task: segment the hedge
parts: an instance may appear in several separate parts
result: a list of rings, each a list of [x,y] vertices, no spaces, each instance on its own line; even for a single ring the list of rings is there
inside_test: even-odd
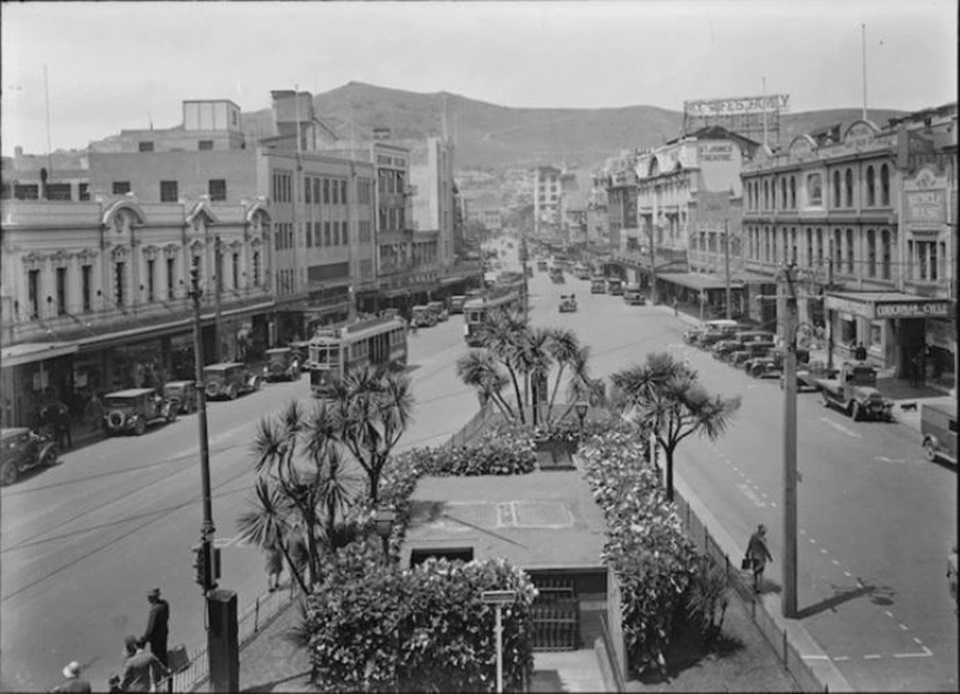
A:
[[[658,473],[645,455],[647,449],[644,438],[636,433],[616,430],[594,437],[580,448],[578,454],[596,501],[605,515],[608,538],[603,551],[604,563],[616,573],[621,586],[623,627],[629,661],[636,674],[665,670],[665,653],[675,632],[675,620],[682,619],[686,607],[688,590],[696,572],[697,556],[694,546],[685,536],[673,504],[667,501]]]
[[[463,563],[432,559],[410,570],[398,570],[395,564],[386,565],[376,545],[357,542],[329,558],[321,590],[307,598],[303,626],[311,632],[310,649],[319,691],[494,691],[496,686],[494,608],[481,602],[481,592],[488,590],[515,590],[518,601],[503,610],[503,668],[505,689],[521,691],[533,670],[531,607],[537,590],[525,574],[502,560]]]

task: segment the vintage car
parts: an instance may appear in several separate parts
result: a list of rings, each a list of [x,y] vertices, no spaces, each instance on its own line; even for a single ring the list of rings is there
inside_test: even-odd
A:
[[[591,277],[591,270],[588,266],[581,264],[577,264],[574,269],[574,274],[577,279],[582,280],[589,280]]]
[[[163,396],[169,400],[177,400],[178,412],[182,414],[191,414],[197,410],[197,394],[195,381],[190,380],[164,382],[163,389]]]
[[[606,294],[606,280],[602,277],[595,277],[591,279],[591,294]]]
[[[265,350],[268,361],[263,368],[263,376],[268,381],[294,381],[299,380],[301,373],[301,362],[298,352],[290,347],[282,347]]]
[[[410,313],[410,325],[415,328],[431,328],[437,324],[437,315],[425,305],[414,306]]]
[[[550,270],[550,278],[552,282],[558,284],[565,283],[565,278],[564,271],[562,267],[558,265],[554,265]]]
[[[56,461],[58,453],[54,440],[45,433],[36,433],[27,428],[14,427],[0,429],[0,486],[7,486],[13,484],[20,477],[21,473],[36,467],[53,465]]]
[[[957,465],[957,409],[955,404],[923,403],[921,407],[920,423],[924,451],[928,460],[933,461],[938,459]]]
[[[606,279],[606,289],[607,293],[616,296],[622,296],[624,291],[624,285],[622,279],[610,277]]]
[[[432,301],[427,304],[427,308],[436,316],[437,322],[443,322],[449,319],[449,313],[444,302],[440,301]]]
[[[569,312],[577,312],[577,305],[575,295],[571,294],[572,295],[561,295],[560,299],[559,310],[560,313]]]
[[[450,297],[449,306],[449,312],[452,314],[463,314],[464,310],[464,306],[468,297],[465,295],[455,295]]]
[[[745,363],[753,359],[761,358],[765,356],[775,349],[775,345],[772,341],[766,342],[755,341],[743,344],[741,348],[727,354],[725,360],[735,367],[743,368]]]
[[[629,305],[645,305],[646,301],[644,294],[641,291],[640,287],[636,285],[629,285],[624,288],[623,297],[624,302]]]
[[[106,394],[103,402],[104,414],[103,419],[105,431],[111,436],[131,432],[138,436],[142,435],[148,426],[160,422],[174,422],[178,415],[179,402],[165,398],[152,388],[134,388]]]
[[[241,394],[257,390],[261,387],[262,383],[260,375],[251,373],[247,366],[242,363],[233,362],[208,365],[204,367],[203,372],[205,394],[208,399],[234,399]]]
[[[714,334],[721,333],[731,333],[740,329],[740,325],[736,321],[723,319],[706,321],[700,325],[688,331],[684,334],[684,341],[690,344],[700,344],[701,339],[706,333],[713,332]]]

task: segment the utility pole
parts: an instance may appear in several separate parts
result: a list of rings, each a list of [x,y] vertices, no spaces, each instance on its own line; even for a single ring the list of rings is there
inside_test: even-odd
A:
[[[217,363],[223,363],[221,324],[221,316],[222,266],[223,266],[222,253],[222,244],[220,236],[216,235],[214,241],[214,291],[215,313],[215,352]]]
[[[797,401],[797,303],[793,277],[794,265],[788,265],[783,268],[779,282],[781,335],[784,347],[784,422],[783,445],[783,523],[784,532],[782,572],[782,581],[784,588],[782,604],[782,615],[786,618],[794,618],[797,613]]]
[[[833,323],[827,311],[826,304],[826,296],[824,296],[824,307],[823,311],[827,329],[827,367],[829,373],[834,367],[834,346]],[[833,276],[834,270],[832,248],[831,253],[828,259],[828,276],[827,285],[829,289],[833,286]]]
[[[201,540],[204,545],[212,543],[215,529],[212,517],[212,502],[210,478],[208,438],[205,391],[203,380],[203,367],[201,313],[201,299],[202,293],[199,280],[199,267],[195,264],[191,269],[191,288],[189,294],[193,302],[194,314],[194,331],[195,375],[197,395],[201,473],[203,508],[203,519],[201,529]],[[209,590],[212,586],[205,586],[205,590]]]
[[[724,244],[725,278],[725,297],[726,309],[725,316],[727,320],[732,320],[732,295],[730,271],[729,238],[729,221],[725,219],[724,226]]]

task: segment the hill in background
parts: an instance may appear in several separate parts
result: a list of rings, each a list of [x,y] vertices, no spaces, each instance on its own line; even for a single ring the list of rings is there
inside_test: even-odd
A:
[[[370,138],[374,128],[390,128],[392,137],[417,139],[443,135],[444,129],[456,144],[455,165],[458,170],[473,168],[505,169],[531,167],[542,164],[557,164],[593,168],[625,148],[658,146],[680,135],[682,112],[643,105],[600,109],[537,109],[504,107],[445,92],[424,94],[352,82],[313,97],[318,118],[340,139]],[[786,146],[795,136],[838,123],[846,125],[860,118],[860,108],[801,112],[781,116],[780,144]],[[271,109],[243,114],[243,129],[250,137],[273,135]],[[869,111],[870,120],[882,126],[891,118],[903,115],[905,111],[878,109]]]

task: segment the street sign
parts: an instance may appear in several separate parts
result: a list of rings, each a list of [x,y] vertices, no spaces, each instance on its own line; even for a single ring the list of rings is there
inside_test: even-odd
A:
[[[482,601],[486,604],[509,604],[515,602],[517,595],[515,591],[509,590],[493,590],[489,591],[483,591],[481,595]]]

